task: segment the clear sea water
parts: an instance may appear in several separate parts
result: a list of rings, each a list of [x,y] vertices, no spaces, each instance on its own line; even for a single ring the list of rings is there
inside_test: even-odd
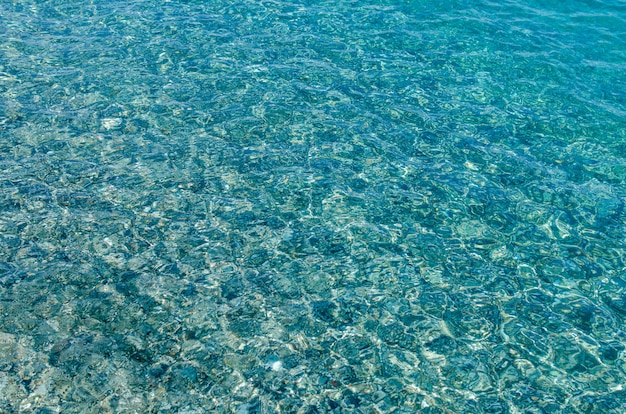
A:
[[[290,1],[8,0],[0,2],[0,413],[625,413],[626,407],[626,4],[623,0]]]

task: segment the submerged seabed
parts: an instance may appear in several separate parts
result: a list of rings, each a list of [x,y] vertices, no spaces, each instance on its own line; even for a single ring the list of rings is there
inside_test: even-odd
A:
[[[626,5],[620,1],[561,2],[419,1],[301,2],[275,1],[44,1],[1,2],[0,8],[0,412],[47,413],[155,412],[298,413],[346,412],[365,413],[623,413],[626,409],[626,276],[625,272],[626,130]]]

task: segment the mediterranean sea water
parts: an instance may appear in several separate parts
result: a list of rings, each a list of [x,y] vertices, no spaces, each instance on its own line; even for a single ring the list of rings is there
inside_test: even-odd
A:
[[[626,3],[622,0],[373,0],[351,1],[257,0],[1,0],[0,5],[0,413],[626,413]]]

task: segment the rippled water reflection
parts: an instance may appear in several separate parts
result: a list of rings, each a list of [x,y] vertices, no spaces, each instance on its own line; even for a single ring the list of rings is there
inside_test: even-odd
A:
[[[626,179],[626,6],[620,1],[573,2],[407,1],[324,2],[252,1],[74,1],[50,0],[0,4],[0,412],[181,412],[271,413],[275,412],[578,413],[624,412],[626,288],[624,251]]]

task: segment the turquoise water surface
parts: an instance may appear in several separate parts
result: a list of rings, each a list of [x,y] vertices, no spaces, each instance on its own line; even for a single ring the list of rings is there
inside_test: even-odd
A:
[[[89,0],[0,1],[0,413],[625,413],[626,409],[626,2],[619,0],[557,1],[415,1]]]

